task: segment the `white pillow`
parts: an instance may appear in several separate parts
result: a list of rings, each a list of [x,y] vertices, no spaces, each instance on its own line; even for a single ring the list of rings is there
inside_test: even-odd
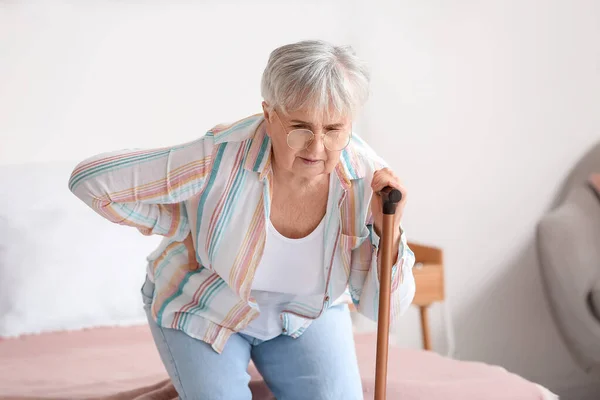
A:
[[[145,277],[147,255],[157,247],[162,238],[142,236],[135,228],[116,225],[102,218],[73,195],[68,189],[67,183],[75,163],[0,166],[0,185],[2,192],[0,199],[0,336],[16,336],[21,334],[104,326],[146,323],[139,292]]]

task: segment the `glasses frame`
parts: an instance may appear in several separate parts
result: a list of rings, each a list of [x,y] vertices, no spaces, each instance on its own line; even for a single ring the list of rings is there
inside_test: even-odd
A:
[[[294,129],[288,132],[275,109],[274,108],[272,112],[276,115],[279,122],[284,132],[287,131],[286,136],[286,142],[289,147],[294,150],[303,150],[307,148],[314,142],[316,135],[312,130],[303,128]],[[289,138],[291,133],[296,131],[307,131],[311,133],[311,138],[303,148],[292,147],[289,142]],[[347,142],[343,148],[337,149],[331,149],[327,146],[325,138],[329,132],[338,131],[343,131],[338,129],[328,131],[324,133],[321,133],[318,135],[323,137],[323,145],[330,151],[341,151],[345,149],[350,143],[353,133],[351,127]]]

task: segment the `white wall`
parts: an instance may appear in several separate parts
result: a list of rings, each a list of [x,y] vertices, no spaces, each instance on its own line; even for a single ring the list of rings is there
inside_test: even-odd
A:
[[[332,0],[319,2],[229,2],[205,1],[174,5],[156,1],[141,5],[123,2],[97,1],[77,6],[51,1],[27,5],[14,2],[0,5],[0,164],[79,159],[98,152],[117,148],[163,146],[191,139],[217,123],[260,111],[259,78],[269,53],[277,45],[313,36],[353,45],[371,63],[374,93],[359,125],[370,142],[402,176],[411,193],[404,224],[412,240],[444,247],[447,265],[447,290],[455,332],[457,357],[498,364],[558,391],[584,394],[600,389],[575,366],[557,333],[543,297],[533,239],[535,224],[550,204],[569,168],[600,135],[600,39],[600,4],[596,1],[402,1],[389,5],[357,0],[353,3]],[[417,311],[411,310],[404,320],[400,335],[403,345],[419,346]],[[435,349],[445,352],[440,306],[432,308]]]

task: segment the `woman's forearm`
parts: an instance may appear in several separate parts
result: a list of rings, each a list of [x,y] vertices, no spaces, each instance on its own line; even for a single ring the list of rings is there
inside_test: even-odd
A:
[[[78,197],[98,213],[112,222],[137,227],[143,234],[155,234],[172,236],[182,229],[182,225],[187,223],[187,218],[184,208],[180,203],[200,191],[210,168],[212,156],[212,137],[205,136],[195,141],[184,145],[160,149],[137,151],[121,151],[101,154],[86,160],[77,165],[70,177],[69,188]]]

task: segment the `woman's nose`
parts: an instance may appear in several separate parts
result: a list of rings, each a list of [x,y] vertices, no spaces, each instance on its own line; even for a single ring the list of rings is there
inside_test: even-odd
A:
[[[322,134],[314,134],[314,137],[312,141],[308,147],[308,150],[311,150],[311,152],[319,153],[325,150],[324,140],[325,136]]]

